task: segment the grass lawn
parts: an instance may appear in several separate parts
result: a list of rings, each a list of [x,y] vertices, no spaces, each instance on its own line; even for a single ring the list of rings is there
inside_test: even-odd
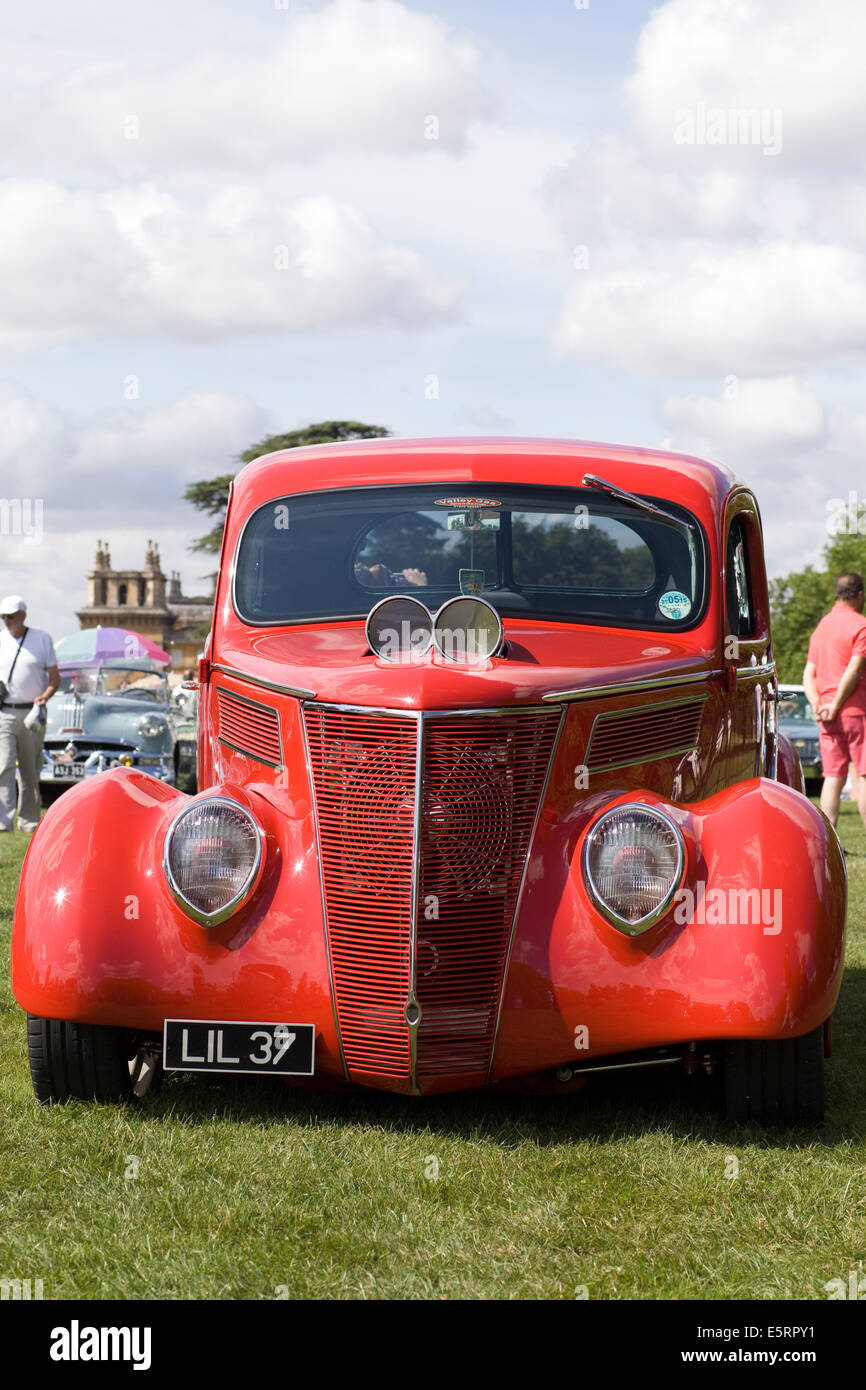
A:
[[[379,1095],[317,1096],[252,1082],[172,1079],[139,1106],[119,1109],[79,1104],[42,1110],[32,1097],[22,1018],[9,989],[8,953],[14,895],[26,839],[17,833],[0,838],[0,925],[5,959],[0,994],[0,1278],[43,1279],[45,1298],[575,1298],[583,1287],[590,1298],[826,1298],[825,1282],[844,1277],[866,1256],[866,933],[866,840],[855,807],[845,804],[839,830],[851,854],[847,973],[835,1019],[835,1055],[827,1065],[827,1120],[821,1131],[769,1133],[729,1126],[718,1118],[712,1082],[660,1073],[602,1078],[572,1097],[545,1100],[462,1098],[415,1102]]]

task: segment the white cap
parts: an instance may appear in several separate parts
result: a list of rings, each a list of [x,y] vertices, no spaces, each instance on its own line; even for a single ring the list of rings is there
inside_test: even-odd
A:
[[[9,595],[0,602],[0,616],[9,616],[21,612],[26,613],[27,609],[26,601],[19,595]]]

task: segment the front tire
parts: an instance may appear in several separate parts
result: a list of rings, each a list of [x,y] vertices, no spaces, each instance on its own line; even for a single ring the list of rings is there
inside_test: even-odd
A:
[[[824,1051],[824,1025],[813,1032],[797,1038],[780,1040],[739,1040],[727,1044],[725,1062],[726,1115],[729,1120],[739,1123],[754,1123],[766,1126],[812,1126],[820,1124],[824,1117],[823,1065]]]
[[[95,1100],[105,1102],[121,1102],[133,1095],[128,1061],[134,1052],[130,1035],[126,1030],[104,1026],[81,1024],[27,1015],[28,1049],[32,1082],[37,1099],[43,1104],[63,1103],[73,1100]]]

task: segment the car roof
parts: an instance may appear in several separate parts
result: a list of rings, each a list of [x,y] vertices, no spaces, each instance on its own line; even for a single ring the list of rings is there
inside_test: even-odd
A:
[[[676,500],[700,513],[710,511],[715,520],[727,495],[741,480],[723,464],[689,455],[642,447],[550,438],[472,437],[388,438],[357,440],[278,451],[261,457],[244,467],[235,478],[235,502],[244,513],[274,497],[330,489],[430,483],[508,483],[579,487],[585,472],[596,474],[624,489]]]

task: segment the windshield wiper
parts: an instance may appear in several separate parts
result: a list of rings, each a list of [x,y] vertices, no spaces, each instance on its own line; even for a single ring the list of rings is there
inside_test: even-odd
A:
[[[592,474],[588,473],[583,475],[582,485],[588,487],[605,491],[619,500],[649,513],[668,523],[676,526],[691,535],[691,527],[688,523],[666,511],[636,495],[623,490],[606,480]]]

